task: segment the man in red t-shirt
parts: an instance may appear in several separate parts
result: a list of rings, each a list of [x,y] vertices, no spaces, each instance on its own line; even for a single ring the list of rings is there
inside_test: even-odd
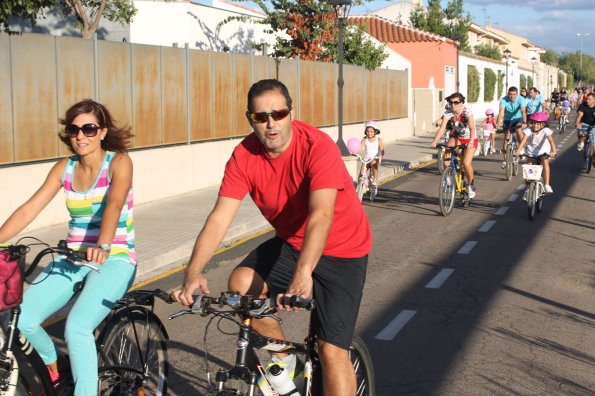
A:
[[[293,119],[292,100],[285,85],[277,80],[261,80],[252,86],[248,94],[247,118],[253,130],[235,149],[227,165],[217,201],[197,239],[181,288],[172,293],[172,298],[185,305],[193,304],[192,293],[199,287],[203,293],[209,293],[207,281],[202,272],[222,240],[245,195],[249,194],[263,215],[275,229],[276,236],[260,245],[235,268],[229,277],[229,289],[245,294],[280,297],[297,295],[318,300],[312,318],[323,369],[324,395],[355,395],[355,377],[348,351],[352,338],[361,300],[371,242],[371,232],[367,217],[359,200],[338,148],[328,135],[309,125]],[[277,321],[266,318],[253,321],[254,330],[262,334],[283,339],[283,333]],[[295,367],[295,356],[277,355],[281,358]]]

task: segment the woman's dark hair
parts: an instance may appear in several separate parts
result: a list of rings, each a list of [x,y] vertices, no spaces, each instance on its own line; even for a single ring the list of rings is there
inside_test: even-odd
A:
[[[107,108],[103,105],[91,99],[85,99],[70,107],[66,112],[65,117],[59,120],[60,124],[65,126],[71,124],[76,117],[82,114],[93,114],[97,119],[100,128],[107,128],[108,131],[105,137],[101,142],[101,146],[103,150],[124,153],[128,151],[133,135],[130,126],[121,127],[115,126],[115,121]],[[60,139],[69,149],[72,153],[76,153],[71,143],[69,135],[63,130],[59,134]]]
[[[458,92],[455,92],[447,97],[446,100],[449,102],[456,98],[463,103],[465,103],[465,96]]]
[[[253,111],[253,99],[256,97],[261,95],[266,92],[271,91],[277,91],[285,97],[287,106],[289,110],[292,110],[292,100],[287,87],[283,83],[278,80],[274,79],[265,79],[257,82],[253,84],[249,90],[248,95],[247,102],[247,108],[250,113]]]

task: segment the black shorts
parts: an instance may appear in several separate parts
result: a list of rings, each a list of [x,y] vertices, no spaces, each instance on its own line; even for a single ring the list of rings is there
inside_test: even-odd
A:
[[[518,124],[522,124],[522,119],[514,119],[512,120],[504,120],[503,125],[503,130],[506,134],[507,131],[513,131],[520,125]]]
[[[311,319],[314,333],[319,339],[348,350],[351,343],[362,297],[366,274],[368,255],[358,258],[341,258],[322,255],[313,273],[313,297],[316,301],[316,307],[311,314]],[[238,266],[251,268],[255,270],[267,284],[270,298],[286,291],[293,277],[300,252],[278,238],[274,237],[260,245],[245,258]]]

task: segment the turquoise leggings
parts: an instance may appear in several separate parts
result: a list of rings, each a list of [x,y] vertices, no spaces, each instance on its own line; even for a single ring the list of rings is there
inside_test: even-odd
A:
[[[45,269],[25,292],[21,306],[22,312],[19,319],[18,328],[31,343],[46,364],[54,363],[57,359],[57,353],[54,343],[41,325],[47,318],[65,305],[74,294],[73,288],[76,283],[85,280],[85,286],[73,306],[67,318],[64,337],[67,344],[73,377],[75,382],[75,396],[97,395],[97,357],[94,330],[108,314],[111,309],[133,283],[136,267],[125,259],[117,258],[110,258],[101,267],[101,272],[98,273],[86,267],[79,267],[59,259]]]

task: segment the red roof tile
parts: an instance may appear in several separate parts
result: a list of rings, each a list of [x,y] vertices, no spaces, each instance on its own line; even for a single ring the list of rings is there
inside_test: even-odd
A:
[[[436,34],[430,33],[394,22],[384,18],[376,16],[358,16],[348,18],[348,22],[351,24],[364,27],[366,32],[381,42],[386,43],[424,42],[429,42],[452,41]]]

